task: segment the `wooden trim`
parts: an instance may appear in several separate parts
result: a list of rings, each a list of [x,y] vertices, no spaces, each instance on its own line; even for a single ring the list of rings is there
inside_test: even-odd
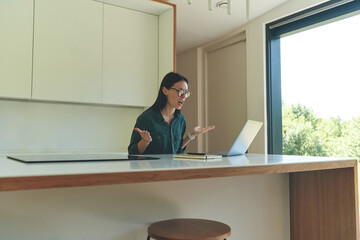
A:
[[[0,178],[0,191],[53,188],[84,186],[107,185],[117,184],[138,183],[163,181],[196,179],[222,177],[239,176],[262,174],[273,174],[323,170],[348,168],[353,169],[357,160],[347,160],[349,161],[327,162],[290,164],[286,164],[259,166],[212,168],[189,169],[169,170],[146,171],[132,172],[105,173],[91,174],[58,175],[52,176],[11,177],[5,178]]]
[[[174,72],[176,72],[177,56],[176,58],[177,51],[176,46],[177,42],[176,38],[177,40],[177,11],[175,3],[174,5],[174,19],[173,34],[174,42],[173,51],[174,57],[173,55]]]
[[[176,67],[177,61],[176,57],[177,51],[176,47],[177,31],[177,13],[176,4],[171,3],[160,0],[150,0],[156,2],[168,5],[173,7],[174,18],[173,25],[173,71],[176,72]]]

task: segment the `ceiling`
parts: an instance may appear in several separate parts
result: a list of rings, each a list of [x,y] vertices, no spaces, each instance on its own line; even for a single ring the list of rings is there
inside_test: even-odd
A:
[[[106,3],[158,15],[172,7],[166,4],[159,4],[158,1],[165,1],[176,5],[177,13],[177,54],[211,41],[220,37],[236,29],[275,7],[287,1],[288,0],[230,0],[231,6],[231,15],[227,14],[227,9],[217,7],[218,2],[227,2],[227,0],[211,0],[212,11],[208,11],[208,0],[191,0],[191,4],[188,4],[188,0],[102,0],[94,0]]]
[[[231,15],[228,15],[226,9],[216,7],[217,2],[225,2],[222,0],[212,0],[213,11],[208,11],[208,0],[192,0],[190,5],[186,0],[169,0],[170,3],[176,4],[177,12],[177,52],[179,53],[203,44],[220,37],[234,30],[243,25],[247,22],[259,16],[273,8],[287,1],[288,0],[231,0]]]

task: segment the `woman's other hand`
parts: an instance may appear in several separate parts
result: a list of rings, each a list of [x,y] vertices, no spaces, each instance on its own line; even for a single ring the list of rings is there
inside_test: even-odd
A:
[[[211,126],[203,127],[198,126],[196,127],[195,127],[191,133],[192,136],[196,136],[200,134],[204,133],[211,130],[215,129],[215,126]]]
[[[152,140],[152,138],[149,132],[145,130],[146,131],[141,130],[138,128],[134,128],[134,130],[138,132],[143,140],[148,143],[150,143]]]
[[[215,128],[215,126],[211,126],[203,127],[198,126],[194,128],[190,134],[191,136],[195,137],[200,134],[204,133],[211,130]],[[193,139],[189,137],[189,136],[185,138],[182,145],[182,149],[184,149],[187,144]]]

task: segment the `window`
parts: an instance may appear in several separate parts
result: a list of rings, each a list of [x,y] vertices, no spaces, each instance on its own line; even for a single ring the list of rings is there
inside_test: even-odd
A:
[[[283,98],[285,95],[282,91],[282,77],[284,78],[284,69],[285,65],[280,63],[283,57],[281,50],[285,50],[285,39],[297,34],[302,33],[310,29],[313,30],[318,27],[331,23],[359,14],[360,6],[360,1],[330,1],[313,8],[307,10],[285,18],[269,24],[266,26],[267,40],[267,91],[268,131],[268,152],[275,154],[282,154],[285,146],[285,153],[289,154],[284,137],[283,129],[286,129],[286,125],[283,126],[283,111]],[[310,112],[304,106],[298,105],[294,112]],[[316,155],[326,155],[322,149],[315,149]],[[342,39],[341,33],[333,33],[335,38]],[[332,124],[340,123],[339,118],[337,123],[335,118]],[[333,48],[329,48],[328,52],[335,52]],[[341,47],[341,44],[334,46],[334,48]],[[335,60],[339,62],[344,60]],[[285,83],[285,79],[283,79],[283,84]],[[315,143],[318,140],[314,139]],[[306,71],[309,69],[302,69]],[[311,146],[316,145],[312,143]]]

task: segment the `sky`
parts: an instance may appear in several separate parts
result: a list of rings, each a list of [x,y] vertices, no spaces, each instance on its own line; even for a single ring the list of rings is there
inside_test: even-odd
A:
[[[281,41],[281,52],[282,100],[286,105],[300,103],[312,109],[317,116],[321,118],[338,117],[347,120],[360,115],[360,14],[355,16],[282,38]]]

